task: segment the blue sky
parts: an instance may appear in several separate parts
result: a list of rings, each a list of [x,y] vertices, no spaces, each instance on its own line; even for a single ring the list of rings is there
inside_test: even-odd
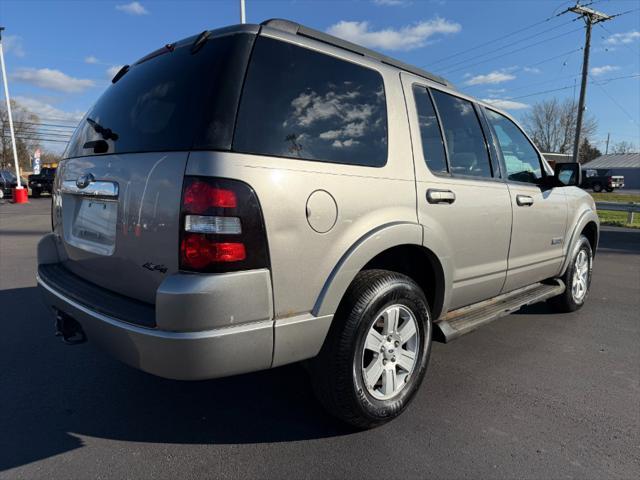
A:
[[[584,33],[583,23],[570,14],[554,17],[573,3],[559,0],[512,1],[434,0],[333,0],[246,0],[247,22],[255,24],[272,17],[287,18],[346,38],[445,76],[461,90],[482,99],[490,99],[520,118],[534,102],[553,97],[564,98],[578,95]],[[196,1],[59,1],[1,0],[0,5],[0,25],[6,27],[3,42],[10,79],[11,96],[37,113],[48,123],[73,123],[88,109],[106,87],[116,67],[131,62],[167,43],[205,30],[239,22],[238,0]],[[636,0],[596,0],[591,6],[610,14],[632,11],[594,28],[592,44],[590,83],[587,94],[587,110],[597,118],[599,127],[595,140],[601,149],[609,131],[612,142],[627,141],[640,146],[640,2]],[[47,149],[61,149],[63,144],[46,144]],[[493,40],[519,30],[519,32],[497,41]]]

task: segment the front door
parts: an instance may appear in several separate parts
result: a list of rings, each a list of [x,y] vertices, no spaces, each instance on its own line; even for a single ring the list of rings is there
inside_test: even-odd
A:
[[[423,225],[425,238],[433,234],[449,246],[453,280],[449,309],[465,306],[497,295],[503,286],[506,274],[512,214],[508,188],[492,165],[488,147],[479,119],[480,112],[472,102],[436,89],[428,88],[415,77],[403,73],[403,84],[407,100],[414,150],[417,190],[418,221]]]
[[[557,275],[563,260],[563,241],[565,234],[567,219],[567,202],[563,188],[541,188],[541,179],[546,173],[541,156],[526,136],[514,122],[502,114],[489,109],[484,109],[485,114],[499,147],[507,180],[513,212],[513,224],[507,277],[503,291],[507,292]]]

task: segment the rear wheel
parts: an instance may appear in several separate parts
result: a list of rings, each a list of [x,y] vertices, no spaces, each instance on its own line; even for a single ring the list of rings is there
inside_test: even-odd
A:
[[[584,304],[589,293],[591,280],[592,271],[593,253],[588,239],[582,234],[574,251],[573,256],[569,265],[565,273],[562,278],[566,286],[565,292],[549,301],[553,308],[560,312],[571,312],[580,309]]]
[[[339,309],[322,351],[311,363],[311,371],[314,388],[318,397],[328,411],[339,418],[359,428],[371,428],[382,424],[398,416],[407,407],[425,376],[431,345],[432,328],[429,308],[421,288],[407,276],[383,270],[367,270],[359,273],[350,287]]]
[[[42,192],[41,191],[39,188],[35,188],[33,189],[32,190],[32,197],[34,198],[38,198],[40,197]]]
[[[614,188],[612,187],[606,187],[606,191],[610,193],[614,191]]]
[[[597,193],[602,191],[602,185],[599,183],[594,183],[592,187],[592,190]]]

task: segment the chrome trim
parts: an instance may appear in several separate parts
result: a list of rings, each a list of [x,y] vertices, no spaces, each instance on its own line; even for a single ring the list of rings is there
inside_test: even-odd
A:
[[[79,188],[76,184],[76,181],[71,180],[67,180],[63,182],[61,189],[61,193],[86,196],[99,197],[103,197],[118,198],[119,188],[117,182],[103,181],[95,181],[83,188]]]

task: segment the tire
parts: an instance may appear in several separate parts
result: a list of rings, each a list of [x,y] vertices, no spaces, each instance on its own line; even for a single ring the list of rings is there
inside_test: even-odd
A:
[[[341,420],[361,429],[371,428],[384,424],[402,413],[413,398],[425,375],[431,348],[432,326],[430,311],[427,301],[420,287],[407,276],[384,270],[366,270],[358,274],[347,291],[339,307],[324,345],[319,355],[311,361],[309,370],[316,395],[326,409]],[[392,318],[397,318],[396,328],[388,330],[394,323]],[[416,328],[414,334],[409,324]],[[378,369],[382,372],[377,378]]]
[[[614,191],[614,188],[612,187],[606,187],[606,191],[610,193]]]
[[[565,292],[562,294],[549,300],[550,305],[558,312],[572,312],[582,308],[589,294],[592,274],[593,260],[593,253],[588,239],[583,235],[581,235],[574,250],[569,264],[565,273],[562,278],[566,286]],[[584,258],[587,264],[583,266],[585,270],[581,273],[579,265],[581,262],[578,258]]]
[[[32,195],[30,195],[34,198],[38,198],[40,197],[42,192],[41,191],[40,189],[32,189]]]
[[[592,187],[592,190],[597,193],[601,192],[602,190],[603,189],[601,184],[599,183],[594,183]]]

